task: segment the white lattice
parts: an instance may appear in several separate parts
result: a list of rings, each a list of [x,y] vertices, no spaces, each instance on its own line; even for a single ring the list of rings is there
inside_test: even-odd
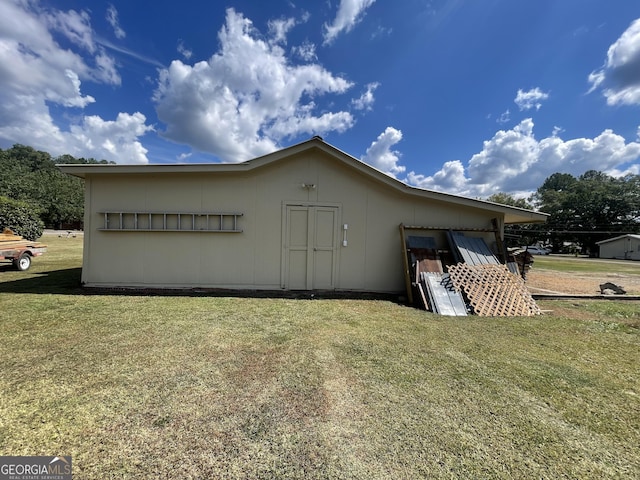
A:
[[[455,288],[460,291],[464,291],[476,314],[488,316],[531,316],[541,314],[540,310],[528,291],[522,279],[510,272],[505,265],[496,264],[470,265],[463,263],[448,267]]]

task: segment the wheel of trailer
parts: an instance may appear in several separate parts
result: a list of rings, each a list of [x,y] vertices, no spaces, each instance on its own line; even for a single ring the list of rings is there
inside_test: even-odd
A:
[[[20,255],[20,257],[15,260],[14,261],[14,265],[18,271],[25,271],[29,269],[31,265],[31,256],[27,253],[25,252]]]

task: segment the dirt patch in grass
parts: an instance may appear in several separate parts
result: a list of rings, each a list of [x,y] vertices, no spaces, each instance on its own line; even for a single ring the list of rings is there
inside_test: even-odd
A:
[[[640,276],[636,275],[617,273],[613,271],[609,273],[595,272],[565,272],[549,270],[536,269],[535,266],[527,275],[526,283],[529,289],[532,294],[556,293],[561,294],[578,294],[593,295],[600,294],[600,290],[599,285],[608,282],[621,286],[631,295],[640,295]]]

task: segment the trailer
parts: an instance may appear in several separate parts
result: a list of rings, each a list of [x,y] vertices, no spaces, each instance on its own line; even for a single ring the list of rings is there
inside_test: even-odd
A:
[[[0,260],[10,261],[17,270],[24,271],[30,269],[32,257],[40,256],[47,252],[47,245],[37,242],[26,240],[22,237],[14,234],[11,230],[5,229],[0,235]]]

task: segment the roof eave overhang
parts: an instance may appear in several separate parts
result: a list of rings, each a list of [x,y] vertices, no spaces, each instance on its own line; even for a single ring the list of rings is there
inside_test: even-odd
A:
[[[594,242],[598,245],[617,241],[625,238],[634,239],[640,240],[640,235],[630,234],[624,234],[615,237],[596,242]]]
[[[178,173],[180,174],[191,173],[195,174],[206,173],[236,172],[249,170],[245,164],[155,164],[133,165],[116,165],[112,164],[108,165],[100,164],[58,164],[57,167],[63,172],[76,177],[83,178],[96,174],[101,175],[112,175],[165,174]]]
[[[313,149],[318,149],[326,153],[375,180],[403,193],[436,201],[452,203],[467,207],[493,211],[498,216],[503,216],[505,224],[520,224],[543,223],[547,220],[548,214],[533,211],[460,196],[411,186],[365,163],[314,136],[314,138],[306,141],[242,163],[175,164],[143,164],[133,165],[111,164],[63,164],[57,165],[64,173],[81,178],[86,178],[92,175],[123,175],[184,174],[223,173],[246,172],[263,167],[284,158]]]

